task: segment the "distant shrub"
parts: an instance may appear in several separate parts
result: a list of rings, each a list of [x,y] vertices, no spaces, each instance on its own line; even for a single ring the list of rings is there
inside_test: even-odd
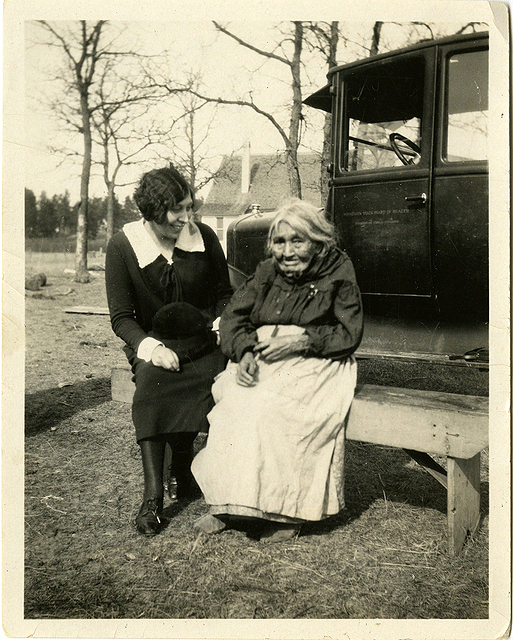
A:
[[[25,238],[25,252],[56,253],[75,253],[76,249],[76,235],[69,236],[46,237],[36,238]],[[88,240],[88,251],[96,251],[105,250],[106,246],[106,241],[104,236]]]

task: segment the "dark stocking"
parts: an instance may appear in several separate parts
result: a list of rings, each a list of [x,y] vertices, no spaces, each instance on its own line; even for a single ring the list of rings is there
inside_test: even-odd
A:
[[[166,440],[162,437],[139,440],[139,443],[141,451],[144,477],[144,500],[152,497],[163,498],[163,468]]]

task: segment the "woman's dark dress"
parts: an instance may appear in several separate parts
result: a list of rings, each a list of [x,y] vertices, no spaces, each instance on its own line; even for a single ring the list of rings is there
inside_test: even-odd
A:
[[[213,379],[224,368],[225,360],[218,348],[204,356],[196,359],[182,358],[180,372],[169,371],[137,358],[137,350],[141,342],[150,335],[153,316],[163,306],[171,302],[188,302],[203,312],[210,326],[223,310],[232,294],[225,257],[215,232],[202,223],[188,224],[177,241],[171,265],[162,255],[141,221],[127,225],[110,239],[106,255],[106,287],[113,332],[126,342],[124,349],[132,368],[136,385],[132,410],[137,440],[164,433],[207,430],[206,416],[213,403],[210,391]]]

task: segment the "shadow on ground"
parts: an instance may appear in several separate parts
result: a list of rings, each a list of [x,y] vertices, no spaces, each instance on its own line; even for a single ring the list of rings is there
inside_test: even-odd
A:
[[[60,388],[52,388],[25,395],[25,436],[32,436],[48,430],[81,411],[92,408],[111,400],[111,390],[110,379],[106,377],[77,382],[71,386]]]
[[[339,527],[344,526],[359,518],[378,500],[437,510],[445,515],[447,511],[447,490],[424,470],[420,467],[402,450],[363,443],[348,441],[346,445],[345,472],[345,494],[346,508],[336,515],[321,521],[304,525],[305,532],[318,534],[327,533]],[[488,515],[489,509],[489,482],[481,482],[481,517]]]

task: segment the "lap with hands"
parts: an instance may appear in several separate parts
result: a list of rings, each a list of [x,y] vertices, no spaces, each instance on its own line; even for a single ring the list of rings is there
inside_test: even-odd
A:
[[[237,382],[243,386],[253,386],[257,383],[258,361],[259,358],[266,362],[274,362],[289,356],[303,353],[308,349],[309,343],[309,337],[304,335],[287,335],[272,337],[262,340],[254,347],[253,352],[245,352],[238,365],[236,378]]]

